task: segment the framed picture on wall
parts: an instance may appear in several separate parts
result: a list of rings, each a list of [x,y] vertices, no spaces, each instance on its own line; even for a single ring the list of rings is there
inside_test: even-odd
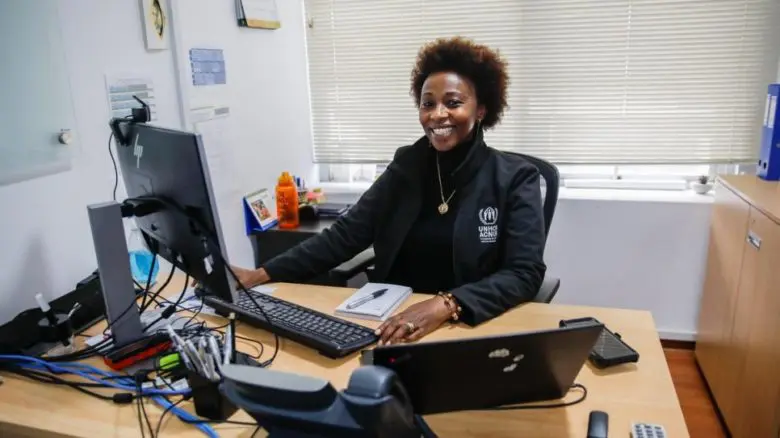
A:
[[[169,48],[170,35],[170,26],[168,0],[140,0],[142,7],[143,23],[146,46],[147,50],[165,50]]]

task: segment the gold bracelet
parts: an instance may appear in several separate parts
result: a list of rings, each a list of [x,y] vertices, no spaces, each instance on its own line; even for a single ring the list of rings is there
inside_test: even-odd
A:
[[[451,313],[450,319],[454,321],[458,321],[462,310],[461,306],[457,302],[451,293],[438,292],[436,295],[442,297],[446,306]]]

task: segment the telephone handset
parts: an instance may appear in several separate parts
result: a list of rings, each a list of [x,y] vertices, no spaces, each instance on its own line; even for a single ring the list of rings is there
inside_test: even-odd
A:
[[[318,378],[242,365],[225,365],[222,371],[224,378],[222,389],[226,397],[238,407],[245,410],[269,433],[269,437],[283,437],[300,435],[325,437],[369,437],[374,438],[397,437],[420,438],[426,425],[420,423],[421,419],[414,416],[409,398],[403,386],[393,371],[386,368],[371,365],[358,368],[352,373],[347,389],[338,393],[329,382]]]

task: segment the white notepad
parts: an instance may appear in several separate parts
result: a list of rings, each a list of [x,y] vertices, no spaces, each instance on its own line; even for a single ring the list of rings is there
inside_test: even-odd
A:
[[[367,283],[336,308],[335,314],[343,316],[381,321],[386,320],[409,296],[412,292],[411,288],[405,286],[389,284],[375,283]],[[383,295],[366,302],[357,307],[350,309],[346,308],[348,304],[367,296],[380,289],[387,289]]]

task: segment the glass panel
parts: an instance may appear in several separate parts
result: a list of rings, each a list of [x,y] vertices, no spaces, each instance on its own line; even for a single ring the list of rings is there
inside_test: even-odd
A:
[[[41,176],[69,170],[72,151],[75,147],[75,121],[57,8],[57,0],[5,0],[0,2],[0,58],[3,64],[3,79],[0,84],[0,186]],[[70,145],[60,144],[59,137],[62,130],[70,130],[74,139]]]

